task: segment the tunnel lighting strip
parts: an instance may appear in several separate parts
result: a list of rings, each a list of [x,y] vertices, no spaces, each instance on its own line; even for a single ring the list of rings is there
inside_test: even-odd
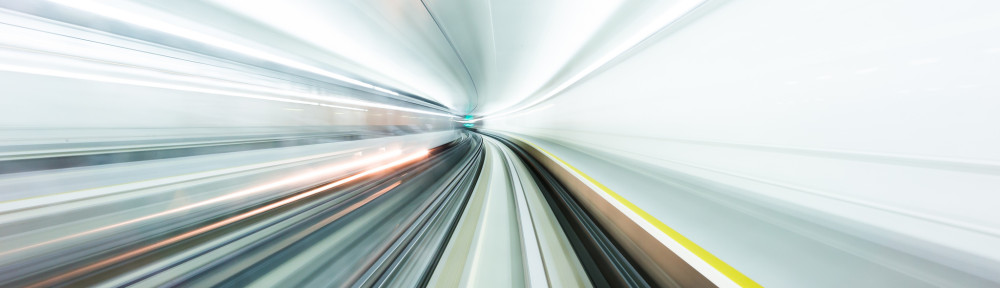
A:
[[[77,0],[48,0],[52,2],[61,5],[85,11],[116,20],[170,34],[205,44],[239,53],[248,56],[276,63],[325,76],[345,82],[371,89],[380,88],[377,90],[396,95],[400,95],[393,91],[375,86],[371,84],[320,68],[232,42],[168,23],[143,15],[139,15],[104,4],[99,1]]]
[[[41,282],[33,284],[27,287],[48,287],[60,282],[128,259],[196,236],[257,215],[300,200],[359,179],[409,162],[424,158],[429,154],[429,150],[423,150],[397,160],[351,176],[296,195],[238,215],[211,224],[125,253],[45,280]],[[401,182],[397,182],[375,193],[375,198],[398,186]]]
[[[0,64],[0,71],[4,71],[83,80],[167,89],[255,99],[299,104],[320,106],[324,107],[357,111],[369,111],[366,109],[291,99],[224,90],[191,86],[144,80],[129,79],[117,77],[40,68]],[[322,101],[338,102],[343,104],[363,106],[408,112],[446,117],[458,117],[453,115],[426,111],[383,104],[347,99],[342,99],[320,96],[308,93],[270,88],[244,84],[239,84],[221,81],[211,81],[189,77],[171,76],[157,76],[165,79],[174,78],[173,80],[182,79],[188,81],[202,82],[201,84],[213,84],[235,88],[249,89],[264,93],[282,94],[290,96]]]
[[[683,0],[675,6],[676,8],[667,9],[666,12],[644,27],[614,49],[605,54],[600,58],[543,96],[519,109],[515,109],[510,111],[477,119],[472,120],[472,122],[479,121],[485,119],[510,116],[515,113],[522,111],[545,101],[562,92],[578,82],[630,50],[638,46],[644,41],[683,17],[709,0]]]
[[[302,101],[298,100],[260,95],[208,88],[204,88],[142,80],[129,79],[91,74],[71,72],[47,69],[0,64],[0,71],[5,71],[57,77],[120,84],[158,88],[201,93],[256,99],[308,105],[313,105],[333,108],[360,111],[367,111],[367,109],[332,105],[315,102]]]
[[[60,5],[77,9],[138,26],[158,31],[241,54],[324,76],[373,90],[398,96],[399,93],[314,66],[303,63],[267,52],[222,39],[155,19],[144,15],[139,15],[104,4],[99,1],[77,0],[48,0]],[[426,114],[450,117],[455,117],[449,114],[429,112],[406,108],[368,102],[354,104],[372,107]],[[317,97],[311,94],[309,98]]]

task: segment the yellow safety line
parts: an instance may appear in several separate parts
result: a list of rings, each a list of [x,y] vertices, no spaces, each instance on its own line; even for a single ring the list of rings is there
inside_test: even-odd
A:
[[[648,222],[677,242],[734,282],[742,287],[764,287],[754,281],[684,236],[640,208],[612,190],[553,154],[538,146],[528,141],[518,138],[520,140],[543,152],[554,159],[558,161],[595,185]]]

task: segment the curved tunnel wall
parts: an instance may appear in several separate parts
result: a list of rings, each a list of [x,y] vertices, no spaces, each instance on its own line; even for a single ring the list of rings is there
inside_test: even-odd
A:
[[[400,101],[387,106],[404,107],[400,110],[385,108],[384,97],[262,67],[220,59],[159,45],[5,11],[3,16],[9,23],[0,28],[5,36],[0,41],[0,85],[5,91],[0,97],[0,146],[147,139],[181,139],[188,137],[247,136],[257,134],[282,134],[368,131],[380,133],[426,132],[453,129],[456,125],[441,113],[414,113],[423,107]],[[355,104],[366,101],[375,107]]]
[[[689,175],[715,182],[720,193],[742,197],[794,218],[799,218],[984,278],[1000,280],[991,268],[1000,264],[1000,251],[994,248],[1000,235],[996,188],[1000,186],[1000,137],[996,130],[1000,69],[1000,17],[997,3],[986,1],[937,2],[933,1],[711,1],[688,17],[650,39],[628,56],[532,109],[503,118],[486,119],[482,127],[546,139],[565,145],[663,168],[659,171],[636,171],[670,179],[668,172]]]
[[[993,286],[1000,278],[1000,215],[996,211],[1000,169],[1000,134],[995,132],[1000,53],[998,4],[988,1],[778,1],[719,1],[707,1],[697,10],[591,76],[527,112],[487,120],[484,127],[523,136],[594,177],[762,285],[773,287]],[[445,132],[338,143],[311,144],[453,129],[455,124],[441,109],[433,112],[392,90],[369,88],[329,75],[340,74],[422,95],[453,108],[477,101],[506,104],[520,93],[468,96],[474,89],[543,83],[539,67],[538,59],[569,61],[546,85],[556,85],[599,54],[631,34],[618,34],[646,22],[632,15],[646,5],[610,3],[623,13],[605,13],[609,26],[589,26],[598,37],[575,42],[542,33],[536,22],[558,23],[550,31],[587,28],[548,15],[577,3],[505,3],[503,13],[493,14],[493,4],[448,11],[455,3],[397,6],[387,3],[321,7],[360,17],[277,25],[286,19],[261,4],[247,11],[239,0],[166,4],[154,1],[117,1],[103,6],[142,6],[130,12],[197,30],[244,47],[235,50],[121,24],[107,19],[79,27],[15,12],[61,10],[2,10],[0,36],[0,160],[17,161],[0,168],[8,181],[34,195],[97,184],[74,180],[86,178],[113,184],[154,177],[125,165],[100,165],[158,159],[163,162],[131,163],[162,176],[253,162],[280,163],[278,158],[326,153],[333,147],[358,151],[343,158],[434,147],[461,134]],[[487,11],[507,24],[499,42],[474,28],[446,37],[447,28],[432,27],[431,10],[440,11],[446,27],[466,25],[468,11]],[[314,96],[383,101],[430,113],[416,113],[318,100]],[[50,174],[66,180],[22,181],[17,173],[83,167]],[[569,51],[587,41],[587,48],[565,59],[527,52],[535,47],[558,55],[558,41]],[[59,165],[12,170],[25,163]],[[315,8],[287,5],[289,14]],[[489,46],[495,51],[481,55],[468,51]],[[595,17],[580,17],[580,24],[595,24]],[[476,65],[490,58],[504,65]],[[518,39],[543,39],[527,45]],[[8,192],[9,200],[27,195]],[[628,18],[630,25],[609,25]],[[329,26],[344,34],[328,35]]]

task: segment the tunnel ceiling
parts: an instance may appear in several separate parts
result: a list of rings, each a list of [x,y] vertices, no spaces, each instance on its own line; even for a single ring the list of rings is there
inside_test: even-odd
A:
[[[201,0],[179,1],[137,0],[132,2],[189,20],[200,25],[262,45],[293,51],[306,60],[338,68],[364,79],[439,102],[459,114],[491,115],[510,112],[533,105],[555,94],[651,35],[704,1],[698,0],[662,1],[582,1],[566,0],[544,1],[520,0],[495,1],[483,0],[351,0],[344,1],[304,0],[269,1],[263,0]]]

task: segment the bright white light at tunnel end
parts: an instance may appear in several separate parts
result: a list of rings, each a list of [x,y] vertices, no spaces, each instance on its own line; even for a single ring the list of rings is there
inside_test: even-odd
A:
[[[668,27],[707,2],[707,0],[682,0],[673,6],[673,9],[668,9],[647,25],[638,30],[619,45],[606,53],[600,58],[593,62],[582,70],[542,96],[526,105],[520,105],[520,108],[514,107],[515,105],[501,109],[508,111],[499,113],[486,113],[489,115],[473,120],[478,121],[486,119],[499,118],[503,118],[521,114],[561,93],[573,85],[644,42],[646,40]]]

